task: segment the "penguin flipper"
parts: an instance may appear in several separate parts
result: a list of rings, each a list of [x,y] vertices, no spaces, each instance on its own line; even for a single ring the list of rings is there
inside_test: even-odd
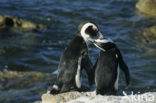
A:
[[[130,73],[128,67],[124,61],[120,52],[118,48],[117,50],[118,51],[117,55],[118,53],[119,65],[120,69],[124,72],[126,79],[126,84],[129,85],[130,81]]]
[[[83,56],[82,60],[81,67],[85,69],[88,76],[89,85],[95,84],[94,83],[94,74],[95,70],[93,69],[93,65],[88,56],[89,55],[84,55],[86,56]]]

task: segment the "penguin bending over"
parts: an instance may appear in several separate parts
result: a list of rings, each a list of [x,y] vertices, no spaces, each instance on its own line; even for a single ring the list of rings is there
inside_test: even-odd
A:
[[[96,90],[96,94],[107,95],[115,95],[118,89],[119,73],[119,66],[124,73],[126,78],[126,82],[128,86],[130,79],[130,75],[129,70],[123,59],[121,54],[119,50],[113,41],[109,39],[98,39],[94,41],[94,45],[101,50],[99,54],[99,56],[97,60],[95,65],[93,66],[96,68],[95,71],[95,78]]]
[[[73,39],[65,49],[60,59],[60,62],[58,67],[58,71],[57,80],[55,84],[49,87],[48,92],[49,93],[54,94],[58,93],[67,92],[72,90],[76,90],[81,91],[81,72],[82,68],[85,69],[88,76],[88,80],[90,85],[92,85],[94,82],[94,73],[93,66],[88,56],[88,49],[87,47],[88,43],[92,42],[94,38],[101,38],[103,37],[101,33],[99,31],[97,27],[94,23],[90,22],[86,22],[81,24],[80,24],[78,28],[79,32],[77,36]]]

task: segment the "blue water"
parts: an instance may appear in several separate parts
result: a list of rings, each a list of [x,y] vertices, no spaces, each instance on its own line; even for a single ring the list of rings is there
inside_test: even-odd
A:
[[[105,37],[113,39],[120,49],[127,64],[130,70],[131,74],[131,84],[127,90],[128,91],[156,91],[156,79],[155,81],[156,73],[156,52],[156,47],[154,46],[156,43],[147,43],[142,36],[139,35],[137,31],[143,29],[152,25],[156,24],[156,19],[152,19],[146,18],[142,16],[136,11],[135,6],[137,0],[75,0],[77,1],[69,0],[8,0],[0,0],[0,14],[4,15],[8,15],[21,18],[25,20],[40,24],[43,24],[48,26],[47,30],[42,30],[39,32],[25,32],[14,30],[16,31],[6,31],[0,32],[0,41],[0,70],[2,71],[6,70],[11,71],[34,71],[44,73],[52,73],[57,70],[58,63],[61,55],[65,48],[73,37],[78,34],[77,27],[81,22],[86,21],[94,21],[99,26],[100,30],[104,35]],[[26,97],[19,96],[19,98],[25,100],[25,102],[32,102],[36,100],[40,100],[40,94],[46,92],[46,87],[39,87],[46,83],[41,81],[40,85],[36,83],[35,87],[26,88],[28,87],[22,87],[25,89],[19,89],[28,92],[32,89],[37,90],[39,92],[34,92],[30,95],[24,96]],[[89,50],[89,56],[94,64],[99,52],[96,48],[92,47]],[[125,83],[123,73],[121,73],[120,86],[121,89],[125,89]],[[9,90],[19,91],[20,90],[13,87],[6,90],[1,89],[0,91],[7,94]],[[0,102],[8,102],[2,96],[0,98]],[[12,98],[12,100],[17,102],[17,98]]]

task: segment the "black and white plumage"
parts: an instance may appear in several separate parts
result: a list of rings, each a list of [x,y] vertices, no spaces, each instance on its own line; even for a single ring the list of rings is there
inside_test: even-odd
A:
[[[126,79],[127,86],[129,84],[130,78],[129,70],[123,59],[121,54],[119,50],[113,41],[109,39],[97,39],[96,41],[95,39],[94,45],[101,50],[99,54],[99,56],[94,67],[96,68],[95,71],[95,78],[96,90],[96,94],[107,95],[116,94],[117,90],[118,90],[119,72],[119,67],[124,72]]]
[[[94,23],[90,22],[87,22],[80,24],[78,28],[79,32],[77,36],[73,39],[65,49],[61,57],[60,62],[58,68],[58,74],[56,83],[52,86],[51,85],[48,91],[49,92],[52,94],[58,93],[67,92],[71,90],[81,90],[81,72],[82,68],[85,69],[88,76],[88,80],[90,85],[94,83],[94,77],[93,66],[88,56],[88,49],[87,47],[88,43],[93,41],[95,37],[96,38],[101,38],[102,36],[102,35],[98,30],[97,26]]]

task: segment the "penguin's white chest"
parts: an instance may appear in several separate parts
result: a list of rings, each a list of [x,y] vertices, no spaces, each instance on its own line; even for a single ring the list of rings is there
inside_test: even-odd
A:
[[[81,55],[78,59],[77,74],[76,72],[75,80],[77,88],[81,88],[81,65],[82,57]]]
[[[118,86],[119,76],[120,71],[119,67],[119,63],[118,65],[117,72],[117,76],[114,86],[115,90],[118,90]]]

